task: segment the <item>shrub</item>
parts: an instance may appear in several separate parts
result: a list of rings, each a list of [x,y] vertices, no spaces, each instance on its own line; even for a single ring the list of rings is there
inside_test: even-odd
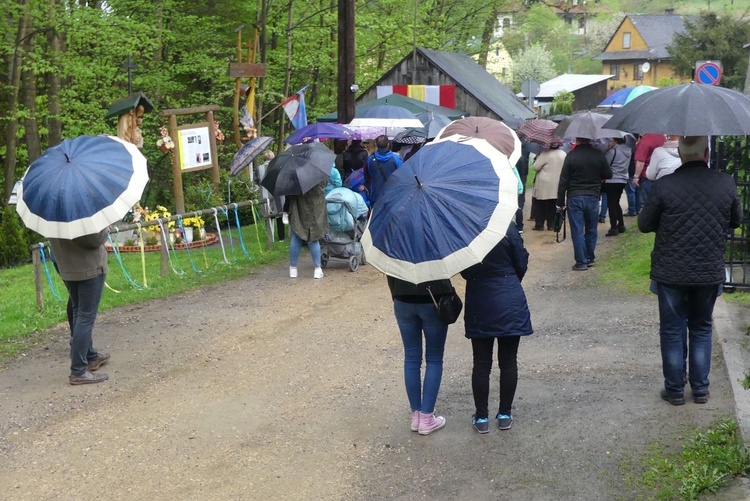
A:
[[[0,268],[7,267],[12,267],[30,261],[29,243],[26,237],[26,233],[14,206],[7,205],[2,213],[2,219],[0,222]]]

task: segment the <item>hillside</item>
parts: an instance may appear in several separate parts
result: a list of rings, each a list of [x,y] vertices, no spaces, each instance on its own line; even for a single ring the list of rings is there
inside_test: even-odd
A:
[[[712,10],[720,15],[727,14],[743,17],[750,16],[750,3],[746,0],[620,0],[620,7],[623,12],[636,13],[644,13],[653,14],[664,13],[666,9],[673,9],[676,14],[697,14],[704,10]]]

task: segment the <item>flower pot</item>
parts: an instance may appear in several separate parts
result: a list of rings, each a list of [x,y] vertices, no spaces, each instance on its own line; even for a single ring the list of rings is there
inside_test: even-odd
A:
[[[194,228],[192,226],[188,226],[184,228],[184,235],[185,241],[190,244],[193,240],[193,232]]]

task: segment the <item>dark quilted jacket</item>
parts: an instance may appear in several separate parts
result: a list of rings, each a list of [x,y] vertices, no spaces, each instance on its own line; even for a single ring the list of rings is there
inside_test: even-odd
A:
[[[731,228],[739,227],[742,219],[742,209],[734,181],[728,174],[709,169],[703,161],[685,163],[672,174],[655,181],[649,194],[648,201],[638,217],[638,225],[641,232],[656,232],[654,247],[651,256],[651,279],[662,283],[674,285],[703,285],[722,284],[725,279],[725,258],[726,240]]]

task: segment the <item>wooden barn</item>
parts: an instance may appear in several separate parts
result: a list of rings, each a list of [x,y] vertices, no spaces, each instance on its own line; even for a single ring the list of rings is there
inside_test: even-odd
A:
[[[535,112],[514,96],[514,93],[467,55],[463,54],[417,48],[404,58],[357,98],[357,103],[365,103],[385,96],[391,93],[400,93],[419,100],[450,108],[465,110],[469,116],[484,116],[505,121],[512,128],[518,128],[524,121],[535,118]]]

